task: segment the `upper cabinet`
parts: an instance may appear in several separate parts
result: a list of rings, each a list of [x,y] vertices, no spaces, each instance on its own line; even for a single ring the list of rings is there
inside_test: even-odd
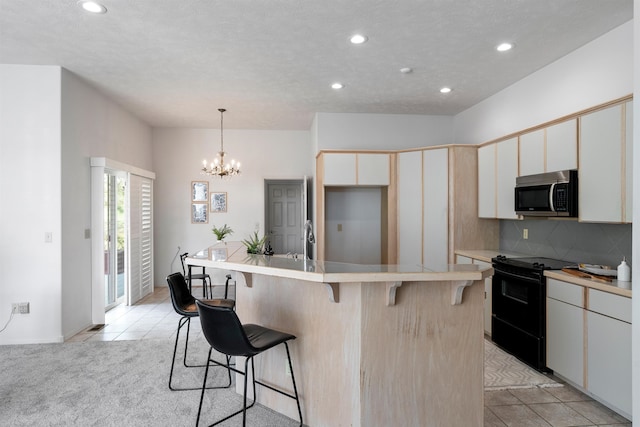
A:
[[[630,101],[587,114],[580,117],[579,217],[581,221],[595,222],[627,223],[632,221],[631,203],[632,193],[632,170],[631,166],[632,154],[632,102]]]
[[[520,135],[519,158],[519,176],[536,174],[577,168],[577,119],[570,119],[542,129]]]
[[[551,126],[545,129],[546,137],[546,167],[545,172],[551,172],[563,170],[578,169],[577,131],[577,119],[572,119]]]
[[[573,117],[497,142],[489,143],[478,148],[478,216],[482,218],[517,219],[514,207],[515,177],[575,169],[579,169],[579,220],[585,222],[632,223],[632,169],[633,129],[632,101],[627,98],[600,109],[593,109],[577,114]]]
[[[503,141],[483,146],[478,149],[478,211],[479,217],[484,218],[517,219],[514,208],[514,195],[515,179],[518,175],[518,138]]]
[[[481,218],[496,218],[496,143],[478,147],[478,216]]]
[[[324,173],[324,186],[348,186],[361,185],[384,186],[389,185],[390,179],[390,164],[389,155],[385,153],[323,153]]]
[[[508,140],[500,142],[497,146],[496,161],[497,214],[497,218],[504,219],[517,219],[518,217],[515,212],[515,193],[514,191],[516,178],[518,175],[518,138],[513,138]]]

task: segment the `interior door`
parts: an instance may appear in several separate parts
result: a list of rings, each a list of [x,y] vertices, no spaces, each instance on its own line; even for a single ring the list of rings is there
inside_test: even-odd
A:
[[[305,203],[306,195],[305,180],[265,180],[265,233],[267,237],[267,241],[271,246],[275,254],[282,254],[291,253],[302,254],[303,226],[306,212]]]

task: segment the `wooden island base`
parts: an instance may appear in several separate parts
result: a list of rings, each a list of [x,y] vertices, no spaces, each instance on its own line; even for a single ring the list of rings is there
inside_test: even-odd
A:
[[[483,316],[484,278],[492,274],[492,270],[474,266],[467,267],[449,266],[456,271],[421,273],[421,280],[401,280],[402,273],[377,273],[368,281],[351,281],[345,277],[362,278],[364,274],[354,273],[327,274],[318,272],[323,266],[318,263],[310,273],[256,265],[255,260],[250,264],[190,259],[192,263],[235,271],[236,283],[237,313],[243,323],[255,323],[294,334],[298,338],[289,344],[305,425],[316,427],[460,426],[479,427],[483,425],[484,394],[483,389],[484,340]],[[256,357],[256,377],[291,392],[291,379],[287,373],[285,348],[279,346]],[[298,420],[295,401],[258,386],[257,402]],[[236,390],[241,393],[242,378],[238,377]]]
[[[395,306],[385,306],[385,283],[340,283],[339,303],[330,302],[327,290],[315,283],[254,274],[252,288],[246,287],[237,281],[237,312],[243,323],[258,323],[291,333],[299,337],[290,345],[305,424],[312,426],[483,426],[483,348],[482,309],[483,285],[479,282],[464,290],[464,304],[451,305],[450,286],[448,282],[405,282],[397,293]],[[286,355],[283,348],[262,355],[256,367],[258,377],[290,389],[290,378],[286,377]],[[297,420],[295,403],[265,389],[258,389],[258,402]]]

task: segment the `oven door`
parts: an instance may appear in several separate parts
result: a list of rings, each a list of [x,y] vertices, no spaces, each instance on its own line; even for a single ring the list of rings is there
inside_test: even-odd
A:
[[[546,320],[545,316],[546,292],[544,279],[540,276],[533,278],[502,271],[494,267],[495,271],[492,284],[492,340],[498,345],[538,370],[544,370],[546,366],[546,346],[545,342]]]

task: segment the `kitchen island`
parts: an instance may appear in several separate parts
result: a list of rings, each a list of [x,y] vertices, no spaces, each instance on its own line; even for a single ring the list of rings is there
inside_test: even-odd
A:
[[[298,338],[291,344],[293,367],[300,395],[305,425],[314,426],[443,426],[448,425],[483,426],[483,301],[484,279],[492,275],[492,269],[473,265],[447,265],[435,272],[416,265],[362,265],[313,261],[274,256],[248,255],[240,242],[217,243],[187,259],[187,264],[233,271],[236,279],[237,314],[243,323],[255,323],[294,334]],[[290,391],[292,383],[287,375],[284,348],[275,348],[256,359],[256,377]],[[296,419],[298,414],[293,401],[263,388],[258,388],[257,402]]]

